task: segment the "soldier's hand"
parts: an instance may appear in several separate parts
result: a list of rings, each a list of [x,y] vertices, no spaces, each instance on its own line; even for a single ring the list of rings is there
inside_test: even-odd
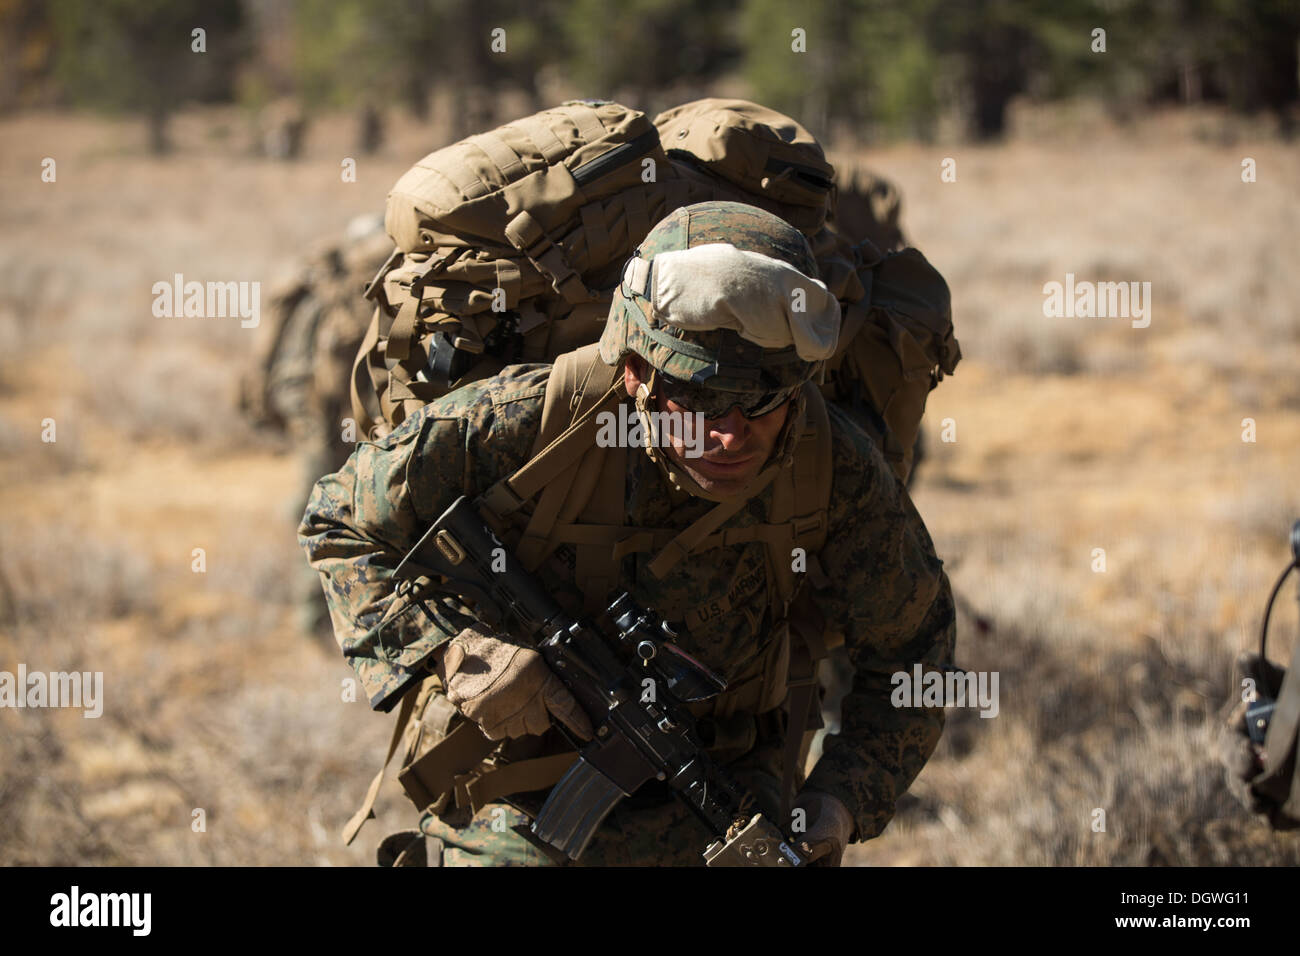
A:
[[[485,631],[467,628],[450,641],[436,657],[436,669],[445,689],[448,700],[467,718],[475,722],[489,739],[496,740],[542,734],[550,727],[552,715],[584,740],[593,738],[593,731],[589,720],[577,702],[536,651],[510,643]]]
[[[803,791],[795,802],[795,808],[802,808],[806,813],[807,828],[800,845],[810,866],[833,867],[840,866],[844,851],[852,836],[854,825],[851,813],[839,799],[832,795],[818,791]]]

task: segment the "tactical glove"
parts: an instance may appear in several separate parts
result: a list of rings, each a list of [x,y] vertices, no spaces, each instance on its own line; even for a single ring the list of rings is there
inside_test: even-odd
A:
[[[800,843],[810,866],[840,867],[844,851],[851,839],[854,828],[852,816],[847,807],[835,796],[817,791],[803,791],[795,802],[795,809],[802,808],[806,814],[806,831]]]
[[[1229,714],[1220,732],[1219,745],[1219,758],[1225,769],[1228,788],[1241,804],[1253,813],[1264,815],[1275,829],[1292,829],[1297,824],[1283,816],[1276,802],[1256,792],[1250,784],[1263,770],[1262,750],[1249,739],[1245,718],[1248,701],[1238,701]],[[1286,671],[1254,653],[1244,652],[1236,659],[1234,687],[1241,687],[1243,678],[1252,678],[1259,693],[1274,698],[1278,695]]]
[[[512,739],[528,735],[541,735],[550,727],[552,716],[560,720],[575,734],[585,740],[592,739],[591,723],[577,702],[537,651],[511,643],[486,631],[468,627],[447,643],[435,657],[435,667],[449,700],[464,716],[478,725],[490,740]]]

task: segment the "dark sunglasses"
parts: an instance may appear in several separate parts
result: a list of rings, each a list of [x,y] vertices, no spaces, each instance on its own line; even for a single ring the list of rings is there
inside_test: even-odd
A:
[[[718,419],[726,416],[732,407],[739,406],[744,417],[752,419],[766,415],[776,410],[792,398],[799,387],[761,392],[739,392],[725,391],[672,378],[659,373],[658,386],[665,398],[688,412],[701,414],[706,419]]]

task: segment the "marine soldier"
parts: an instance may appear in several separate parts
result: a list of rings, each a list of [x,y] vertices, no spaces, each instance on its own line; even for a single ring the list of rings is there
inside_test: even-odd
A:
[[[573,614],[590,613],[618,588],[672,622],[681,648],[727,679],[727,690],[696,712],[711,754],[752,790],[765,814],[798,837],[819,865],[838,865],[846,845],[878,836],[939,741],[943,709],[891,707],[891,673],[951,664],[955,631],[952,592],[925,528],[905,490],[869,438],[811,384],[836,345],[841,309],[822,283],[806,237],[778,217],[739,203],[709,202],[678,209],[653,228],[627,265],[600,342],[543,365],[518,365],[431,402],[378,442],[362,442],[342,470],[318,482],[300,527],[300,542],[321,575],[337,637],[375,709],[387,710],[421,684],[422,728],[444,741],[468,721],[495,750],[471,767],[440,765],[424,779],[452,783],[441,792],[430,782],[422,828],[433,865],[546,865],[558,859],[528,836],[527,825],[559,773],[543,774],[573,752],[553,720],[577,737],[591,737],[592,723],[535,651],[477,621],[461,627],[398,594],[392,571],[428,527],[459,495],[479,496],[511,529],[504,541]],[[697,864],[711,835],[663,785],[650,783],[617,805],[578,862],[583,865]],[[807,778],[790,764],[787,736],[807,746],[809,663],[823,634],[842,635],[856,673],[841,725]],[[635,415],[651,438],[643,447],[570,447],[555,476],[534,489],[520,470],[569,425],[569,409]],[[779,814],[792,785],[801,788],[790,817]]]

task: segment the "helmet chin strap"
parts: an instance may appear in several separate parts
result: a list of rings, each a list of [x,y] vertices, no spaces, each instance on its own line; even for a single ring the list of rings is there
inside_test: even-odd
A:
[[[674,463],[664,449],[650,406],[657,382],[658,370],[651,365],[650,380],[639,382],[635,398],[636,412],[646,439],[645,450],[670,486],[680,492],[715,502],[746,500],[758,494],[774,477],[773,473],[792,464],[794,446],[802,426],[805,401],[801,390],[792,398],[785,423],[774,445],[774,450],[764,467],[751,481],[733,493],[724,495],[704,489],[678,465]]]

